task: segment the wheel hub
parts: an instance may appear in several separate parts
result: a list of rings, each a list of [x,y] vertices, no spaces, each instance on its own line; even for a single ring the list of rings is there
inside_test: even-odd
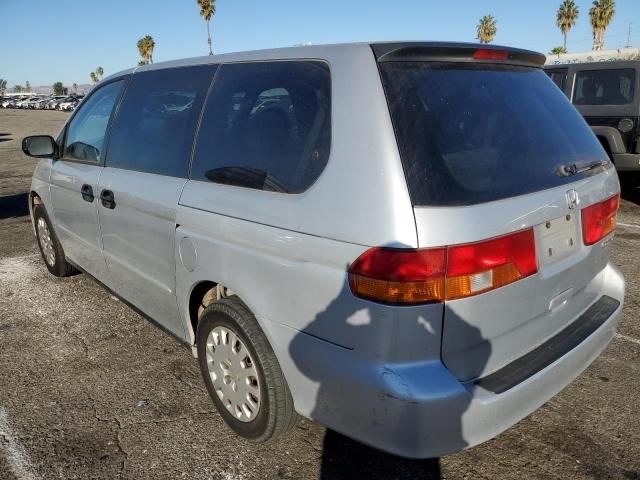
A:
[[[37,222],[37,226],[38,236],[42,250],[43,256],[48,265],[53,266],[55,263],[55,251],[53,246],[53,242],[51,236],[48,226],[46,222],[43,218],[39,218]]]
[[[249,422],[255,419],[259,411],[261,402],[261,388],[256,367],[253,358],[239,336],[234,332],[226,327],[218,326],[212,330],[207,338],[206,349],[206,357],[209,374],[217,396],[230,413],[240,421]]]

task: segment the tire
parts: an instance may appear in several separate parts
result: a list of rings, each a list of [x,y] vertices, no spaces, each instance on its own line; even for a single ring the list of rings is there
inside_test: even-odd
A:
[[[58,277],[65,277],[77,272],[75,268],[67,262],[63,249],[57,237],[44,207],[38,204],[34,206],[33,214],[36,236],[41,255],[46,266],[50,273]]]
[[[290,392],[276,357],[271,347],[253,315],[238,297],[232,296],[215,302],[206,307],[200,318],[197,330],[197,340],[198,360],[205,385],[217,409],[228,426],[239,435],[255,443],[261,443],[278,438],[294,427],[298,419]],[[236,396],[249,399],[250,394],[260,402],[246,401],[238,414],[238,402],[232,402],[234,393],[231,389],[238,388]],[[242,387],[253,381],[252,373],[257,373],[258,394],[255,387]],[[233,343],[234,334],[245,348],[236,353],[234,351],[238,344]],[[236,364],[229,369],[222,368],[226,362]],[[240,367],[237,359],[244,357],[244,367]],[[230,334],[224,344],[224,331]],[[243,356],[246,350],[249,356],[249,361]],[[249,375],[245,383],[242,375]],[[214,346],[208,349],[207,341]],[[210,373],[209,364],[214,374]],[[230,384],[226,384],[228,376]],[[221,397],[217,392],[222,392]]]

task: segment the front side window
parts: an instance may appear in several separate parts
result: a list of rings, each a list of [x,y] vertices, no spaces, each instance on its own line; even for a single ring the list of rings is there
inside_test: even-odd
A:
[[[198,137],[191,179],[284,193],[299,193],[305,191],[318,177],[327,163],[330,146],[330,74],[326,63],[311,61],[284,61],[247,64],[232,64],[222,66],[208,100]]]
[[[107,166],[162,175],[186,178],[195,129],[202,105],[215,70],[215,65],[203,65],[138,73],[134,74],[127,89],[117,116],[110,139]]]
[[[635,69],[611,69],[609,70],[599,70],[581,71],[576,73],[573,103],[577,105],[626,105],[633,101],[635,82]]]
[[[81,107],[71,121],[67,129],[63,158],[68,159],[99,163],[102,159],[104,141],[109,120],[124,80],[120,80],[108,84],[93,93]]]

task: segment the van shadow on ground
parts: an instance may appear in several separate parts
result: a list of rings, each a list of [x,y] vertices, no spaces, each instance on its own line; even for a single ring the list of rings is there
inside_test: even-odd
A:
[[[315,351],[313,343],[306,333],[298,333],[290,343],[289,352],[299,371],[319,386],[311,418],[330,427],[325,434],[319,480],[362,479],[419,479],[428,480],[442,478],[439,459],[413,460],[399,457],[376,450],[333,431],[331,426],[338,430],[348,431],[355,425],[365,431],[364,438],[381,424],[389,435],[410,445],[423,445],[430,422],[436,422],[438,413],[415,409],[414,401],[406,401],[407,408],[387,410],[389,393],[381,391],[368,393],[341,378],[340,370],[350,367],[349,357],[332,358],[322,347]],[[432,326],[428,328],[419,308],[406,309],[402,317],[394,317],[402,331],[395,336],[380,334],[388,331],[379,325],[390,325],[389,320],[381,318],[381,308],[375,303],[354,301],[346,277],[341,292],[304,330],[312,332],[343,332],[346,324],[349,338],[355,339],[355,350],[347,354],[357,356],[358,345],[367,350],[370,346],[376,352],[393,352],[402,349],[412,349],[407,356],[407,350],[400,353],[405,360],[413,357],[418,363],[425,354],[424,345],[440,345],[442,318],[431,319]],[[444,428],[437,428],[437,438],[446,437],[447,443],[460,450],[468,446],[462,431],[462,417],[469,405],[471,396],[447,402],[447,416],[451,419]],[[468,324],[449,312],[446,321],[455,323],[456,330],[478,346],[474,355],[475,364],[480,371],[486,364],[491,352],[491,344],[481,336],[479,329]],[[354,421],[351,426],[340,428],[361,412],[378,410],[378,415],[372,423]],[[397,367],[391,363],[381,366],[377,374],[373,369],[361,375],[383,376]],[[364,324],[353,325],[349,320],[356,312],[361,319],[364,309],[370,320]],[[421,392],[429,391],[429,378],[424,378],[425,387]],[[398,375],[398,382],[406,382]],[[411,385],[404,384],[411,391]],[[438,386],[434,379],[434,389]]]
[[[0,197],[0,220],[25,216],[29,215],[28,202],[28,193],[21,193],[19,194],[9,195]]]

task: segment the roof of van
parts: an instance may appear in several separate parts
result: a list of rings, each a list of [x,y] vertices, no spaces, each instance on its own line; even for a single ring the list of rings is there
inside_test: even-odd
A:
[[[308,58],[321,57],[327,53],[339,50],[353,50],[372,49],[378,61],[397,60],[410,60],[421,54],[430,53],[436,55],[443,60],[450,59],[460,59],[465,52],[471,55],[477,50],[500,51],[508,52],[509,58],[514,59],[518,63],[534,64],[538,66],[543,65],[546,58],[543,54],[537,52],[504,46],[473,43],[425,41],[385,41],[383,42],[360,42],[284,47],[210,55],[165,61],[126,69],[109,76],[105,80],[136,72],[196,65],[232,62],[253,61],[293,58]]]

